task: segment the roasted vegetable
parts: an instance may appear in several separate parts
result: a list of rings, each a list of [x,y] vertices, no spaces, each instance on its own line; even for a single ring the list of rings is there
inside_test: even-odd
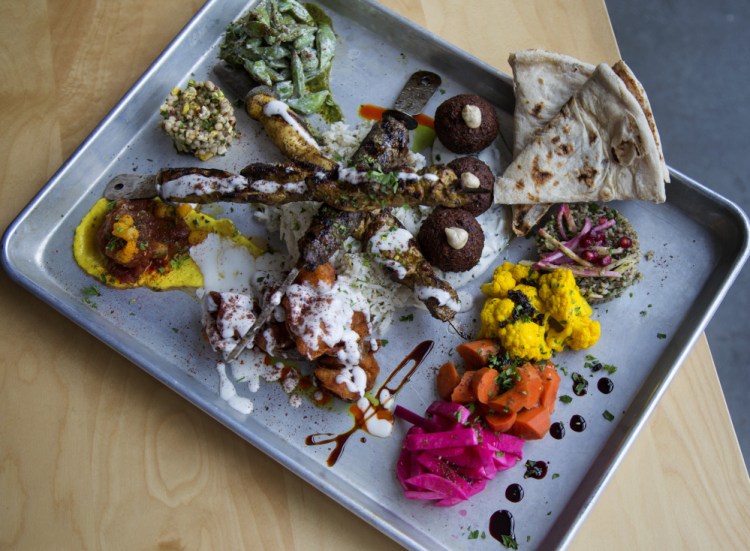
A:
[[[596,343],[600,335],[600,322],[591,319],[592,309],[580,293],[572,273],[564,268],[542,275],[528,267],[506,262],[495,270],[492,281],[481,286],[487,298],[480,315],[481,320],[480,337],[497,339],[510,356],[534,360],[549,359],[554,351],[561,351],[567,347],[575,350],[589,347]]]
[[[296,110],[306,115],[318,113],[329,123],[344,119],[342,111],[333,99],[329,86],[330,71],[335,53],[336,39],[330,19],[321,8],[310,4],[304,5],[294,0],[262,0],[255,8],[228,26],[220,50],[219,57],[233,65],[244,68],[256,82],[273,88],[275,95],[286,101]]]

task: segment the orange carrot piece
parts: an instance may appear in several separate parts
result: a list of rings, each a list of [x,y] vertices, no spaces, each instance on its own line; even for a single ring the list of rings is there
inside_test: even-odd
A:
[[[490,356],[497,355],[500,351],[499,345],[493,341],[488,339],[473,341],[463,343],[457,346],[456,351],[464,361],[465,365],[467,369],[478,369],[488,365]]]
[[[498,395],[498,382],[497,378],[499,374],[497,370],[487,367],[482,367],[474,374],[472,381],[472,391],[476,400],[481,403],[484,404]]]
[[[531,409],[524,409],[517,414],[516,419],[509,432],[509,433],[527,440],[534,440],[543,438],[550,428],[551,421],[549,409],[541,405]]]
[[[542,389],[542,383],[539,371],[534,365],[528,363],[518,368],[517,372],[519,377],[513,388],[501,394],[496,398],[489,401],[488,405],[496,411],[502,412],[513,411],[518,412],[523,408],[528,408],[535,407],[539,401]]]
[[[486,423],[491,430],[495,432],[507,432],[513,426],[516,421],[518,413],[511,411],[506,413],[487,413],[484,417]]]
[[[453,390],[451,394],[451,401],[456,403],[465,404],[470,403],[474,401],[474,397],[471,390],[471,382],[475,373],[475,370],[466,370],[464,373],[459,383]]]
[[[541,405],[547,408],[551,414],[554,411],[561,379],[553,363],[548,361],[541,372],[541,378],[543,387],[541,395],[539,400]]]
[[[451,400],[451,394],[461,381],[461,376],[452,362],[449,361],[442,365],[438,372],[436,381],[437,385],[437,392],[441,399],[446,400]]]

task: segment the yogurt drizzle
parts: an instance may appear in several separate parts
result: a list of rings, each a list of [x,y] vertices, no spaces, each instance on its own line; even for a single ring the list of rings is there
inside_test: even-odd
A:
[[[198,196],[214,194],[227,194],[239,191],[246,188],[248,184],[248,180],[242,175],[232,175],[226,178],[216,177],[209,177],[199,174],[186,174],[172,180],[169,180],[161,184],[160,191],[161,196],[167,198],[183,198],[191,196]]]
[[[264,115],[268,117],[275,116],[280,116],[309,144],[319,151],[320,147],[314,139],[299,121],[290,114],[289,106],[282,101],[274,99],[265,104],[263,108]]]

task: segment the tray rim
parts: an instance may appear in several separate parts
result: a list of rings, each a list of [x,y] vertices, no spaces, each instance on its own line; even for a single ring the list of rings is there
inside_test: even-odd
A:
[[[197,392],[187,392],[175,385],[167,374],[156,369],[137,354],[118,349],[115,340],[107,333],[85,325],[69,303],[47,295],[44,288],[27,277],[13,261],[9,254],[19,230],[27,217],[44,199],[48,193],[85,152],[111,120],[115,118],[160,66],[200,22],[202,15],[222,0],[208,0],[150,65],[39,191],[32,198],[6,229],[2,238],[2,251],[0,263],[11,280],[48,304],[67,318],[197,407],[316,488],[400,544],[413,548],[423,548],[419,541],[395,524],[383,524],[383,519],[363,503],[354,501],[336,487],[318,482],[311,468],[294,461],[259,438],[254,438],[239,420],[227,416],[210,402],[204,399]],[[739,244],[730,266],[708,307],[687,337],[667,372],[647,401],[636,422],[621,439],[612,460],[602,472],[596,483],[594,491],[587,495],[583,504],[562,536],[557,538],[552,529],[541,545],[549,543],[562,548],[568,547],[648,419],[702,332],[714,314],[750,255],[750,219],[738,205],[675,169],[668,167],[671,176],[676,178],[674,185],[684,185],[697,191],[725,209],[738,228]],[[513,82],[508,75],[390,9],[372,0],[357,0],[357,2],[398,21],[447,49],[463,57],[469,57],[480,68],[506,81]],[[372,500],[363,494],[363,502]]]

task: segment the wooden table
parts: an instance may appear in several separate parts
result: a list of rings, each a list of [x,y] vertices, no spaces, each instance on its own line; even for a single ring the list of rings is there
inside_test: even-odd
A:
[[[396,549],[393,542],[286,470],[2,276],[0,304],[6,316],[0,350],[0,549],[353,549]],[[4,78],[0,90],[0,192],[4,229],[199,8],[201,1],[5,0],[0,8],[0,65]],[[750,484],[705,338],[700,339],[573,543],[573,548],[642,549],[745,549],[750,541]],[[471,0],[387,0],[383,3],[505,71],[510,50],[535,46],[563,52],[591,62],[615,61],[619,54],[603,2],[594,0]]]

